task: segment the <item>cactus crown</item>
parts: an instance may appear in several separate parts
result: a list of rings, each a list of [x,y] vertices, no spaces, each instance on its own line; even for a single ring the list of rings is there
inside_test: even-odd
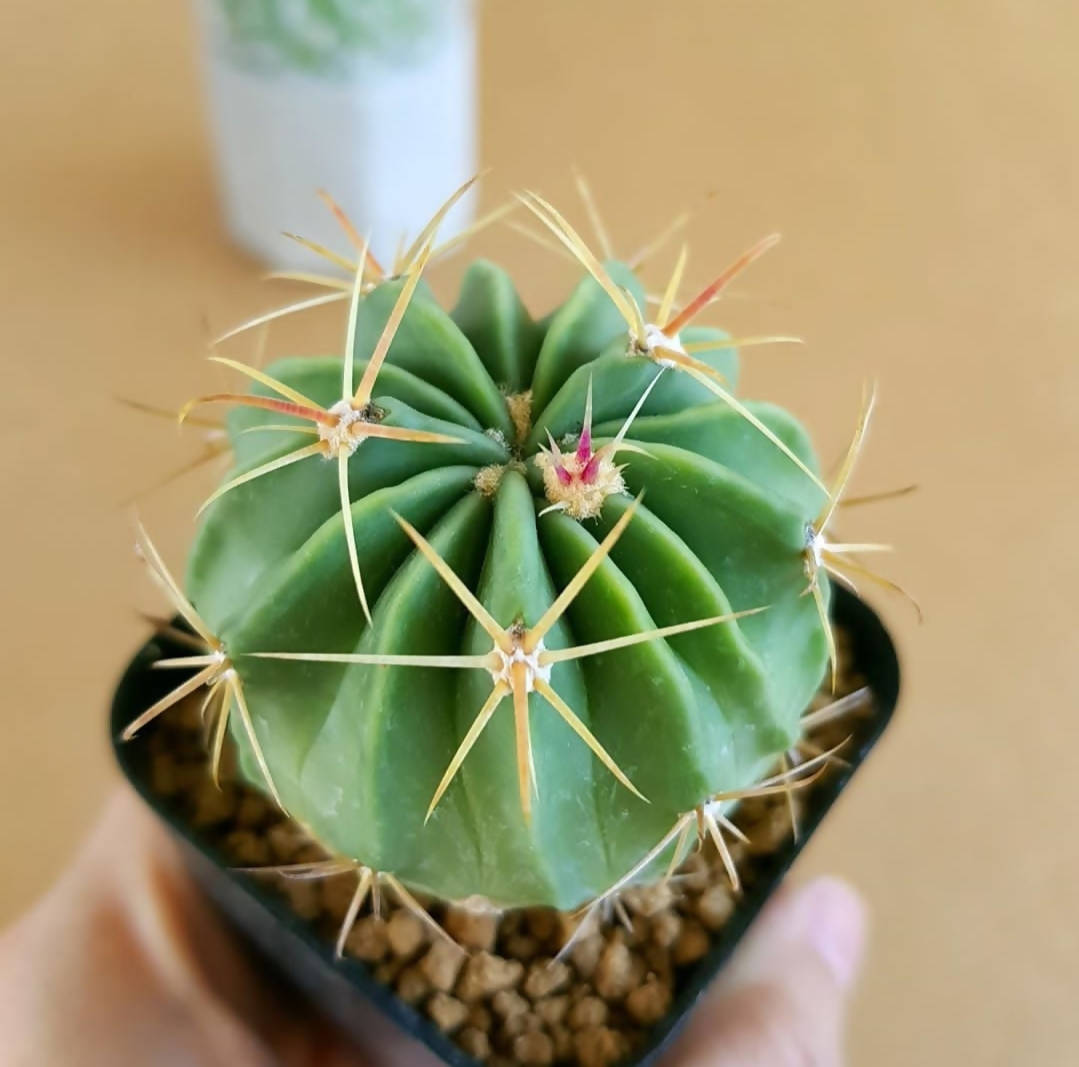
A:
[[[382,877],[409,900],[409,887],[449,899],[484,898],[497,906],[548,905],[566,909],[659,874],[683,853],[693,826],[722,843],[725,809],[747,791],[791,788],[787,776],[767,777],[802,734],[802,715],[835,653],[828,617],[829,579],[870,575],[849,553],[882,546],[833,542],[827,534],[868,425],[872,393],[833,486],[823,484],[807,434],[787,411],[736,396],[737,348],[777,338],[735,339],[696,320],[732,279],[776,241],[760,242],[679,309],[684,250],[651,322],[635,272],[608,255],[602,263],[554,207],[531,193],[519,199],[586,271],[567,301],[540,321],[530,317],[507,274],[488,262],[472,263],[453,311],[443,311],[421,281],[439,222],[465,185],[388,272],[333,204],[356,248],[356,260],[320,250],[351,273],[351,280],[305,276],[330,291],[300,306],[338,300],[349,307],[344,351],[336,357],[285,359],[264,370],[214,356],[252,381],[251,393],[207,395],[189,405],[225,405],[235,469],[204,505],[183,593],[147,539],[141,543],[152,572],[205,648],[159,665],[198,668],[191,678],[129,726],[129,736],[181,698],[205,686],[215,768],[231,725],[244,776],[263,786],[334,854],[333,871],[356,867],[364,895]]]

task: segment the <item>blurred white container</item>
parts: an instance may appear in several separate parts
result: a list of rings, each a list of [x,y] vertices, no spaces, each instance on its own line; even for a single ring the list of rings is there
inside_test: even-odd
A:
[[[402,238],[414,236],[452,191],[475,172],[475,33],[471,0],[196,0],[203,37],[210,116],[223,212],[229,232],[238,244],[276,268],[311,268],[317,257],[280,235],[286,230],[341,250],[343,234],[315,193],[325,188],[350,215],[361,233],[371,233],[373,252],[384,260],[391,260]],[[454,208],[440,228],[440,237],[450,237],[472,219],[471,193]]]

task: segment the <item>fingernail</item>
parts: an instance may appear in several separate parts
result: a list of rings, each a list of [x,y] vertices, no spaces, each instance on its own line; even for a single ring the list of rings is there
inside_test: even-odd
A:
[[[861,898],[847,883],[831,878],[820,878],[802,889],[799,903],[805,917],[806,936],[811,946],[828,968],[840,989],[847,990],[857,977],[864,951],[866,927],[866,908]]]

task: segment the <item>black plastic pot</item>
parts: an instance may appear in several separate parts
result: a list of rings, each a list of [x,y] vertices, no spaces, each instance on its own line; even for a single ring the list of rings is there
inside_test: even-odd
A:
[[[462,1051],[428,1019],[372,978],[363,964],[351,959],[335,960],[332,946],[289,909],[285,900],[250,877],[229,868],[227,859],[207,836],[184,822],[171,802],[151,791],[147,734],[125,744],[117,739],[125,725],[178,682],[176,672],[152,672],[149,665],[164,654],[185,654],[157,638],[141,648],[121,679],[112,707],[111,728],[117,760],[131,784],[181,841],[193,874],[229,921],[280,976],[306,994],[316,1007],[366,1048],[379,1050],[381,1063],[395,1058],[388,1050],[399,1047],[403,1030],[453,1067],[480,1067]],[[840,587],[835,589],[832,615],[851,638],[853,669],[865,678],[874,695],[875,712],[854,724],[852,740],[843,753],[848,765],[829,775],[808,794],[800,838],[761,859],[750,886],[711,950],[682,981],[668,1015],[654,1028],[633,1062],[638,1067],[654,1060],[679,1029],[760,910],[889,723],[899,692],[899,670],[895,649],[879,618],[864,602]],[[414,1064],[423,1059],[422,1050],[409,1041],[408,1058]],[[396,1034],[388,1019],[400,1029]]]

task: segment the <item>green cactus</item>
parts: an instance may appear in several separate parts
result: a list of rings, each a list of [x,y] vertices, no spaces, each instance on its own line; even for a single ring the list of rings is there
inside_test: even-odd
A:
[[[236,469],[206,504],[188,565],[185,598],[148,542],[151,567],[208,649],[170,664],[200,668],[194,678],[131,724],[128,736],[200,685],[215,716],[214,765],[230,728],[246,779],[267,789],[344,864],[364,871],[364,893],[377,872],[407,896],[406,886],[447,899],[482,897],[498,906],[548,905],[568,910],[626,883],[654,878],[679,854],[694,823],[721,839],[725,804],[759,783],[800,736],[799,721],[835,652],[827,618],[828,574],[842,574],[847,546],[827,543],[825,532],[864,434],[870,404],[832,492],[822,486],[807,433],[779,407],[735,398],[738,340],[691,322],[725,285],[772,242],[762,242],[674,315],[681,260],[653,324],[645,322],[643,287],[628,267],[595,259],[572,228],[545,202],[529,195],[524,202],[588,270],[565,303],[539,322],[530,316],[506,273],[482,260],[468,268],[456,307],[446,313],[420,282],[437,217],[389,277],[360,247],[352,283],[328,282],[350,309],[344,356],[282,360],[263,372],[223,359],[255,382],[250,394],[215,394],[196,403],[225,403]]]

